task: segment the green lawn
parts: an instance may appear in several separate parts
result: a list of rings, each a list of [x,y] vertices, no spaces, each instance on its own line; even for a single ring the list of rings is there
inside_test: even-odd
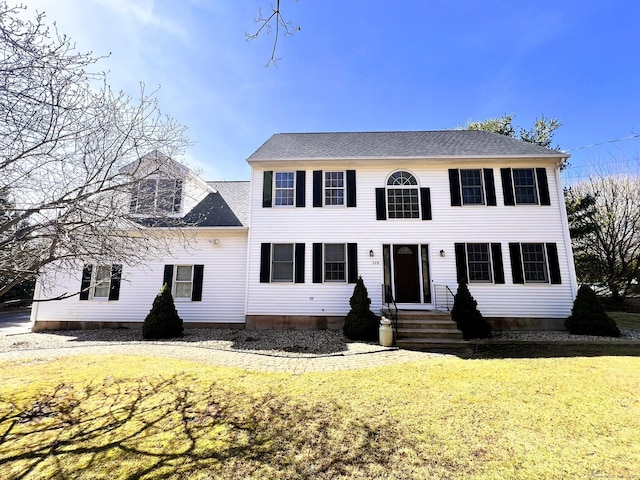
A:
[[[307,374],[264,374],[157,358],[83,356],[50,361],[0,362],[0,478],[158,479],[259,478],[280,479],[311,478],[555,479],[594,478],[637,479],[640,466],[640,357],[463,360],[449,357],[362,371]]]

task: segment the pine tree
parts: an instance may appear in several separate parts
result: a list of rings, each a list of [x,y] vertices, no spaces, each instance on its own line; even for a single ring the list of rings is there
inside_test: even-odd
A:
[[[182,336],[183,332],[183,321],[179,316],[174,303],[173,298],[167,284],[164,284],[154,301],[151,309],[144,321],[142,330],[144,339],[164,339]]]
[[[608,316],[597,296],[593,290],[587,285],[582,285],[579,289],[572,310],[572,314],[565,321],[565,326],[570,333],[580,335],[590,335],[620,337],[620,332],[614,320]]]
[[[452,319],[456,322],[458,329],[462,332],[465,339],[480,338],[486,338],[490,336],[491,332],[491,326],[484,318],[481,313],[477,308],[477,303],[471,294],[467,286],[465,281],[461,279],[459,283],[458,289],[454,297],[454,305],[451,312]]]
[[[345,336],[352,340],[376,341],[378,335],[379,319],[370,309],[371,300],[368,295],[368,292],[361,277],[359,277],[354,288],[354,291],[350,299],[350,303],[351,309],[346,318],[343,330]]]

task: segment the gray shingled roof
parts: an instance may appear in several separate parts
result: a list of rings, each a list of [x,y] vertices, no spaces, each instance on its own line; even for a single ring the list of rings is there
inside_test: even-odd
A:
[[[431,158],[482,157],[568,157],[567,154],[509,137],[484,131],[447,130],[443,131],[359,132],[315,133],[287,133],[275,134],[270,138],[248,158],[249,162],[262,160],[313,159],[382,158]]]
[[[158,227],[181,226],[185,224],[201,227],[249,227],[249,181],[224,181],[222,182],[206,182],[217,191],[209,194],[181,219],[177,219],[173,222],[169,219],[143,218],[136,219],[137,222],[150,227]]]
[[[250,181],[210,181],[206,183],[212,187],[220,194],[222,199],[233,213],[242,226],[249,226],[250,220],[250,202],[249,198],[250,192]]]

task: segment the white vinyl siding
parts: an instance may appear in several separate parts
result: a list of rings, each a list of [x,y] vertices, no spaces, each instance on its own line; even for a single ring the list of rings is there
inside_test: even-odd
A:
[[[502,168],[512,168],[523,160],[481,160],[456,163],[455,159],[405,161],[393,159],[378,163],[361,160],[341,160],[340,168],[357,170],[357,207],[348,209],[303,208],[282,210],[262,208],[263,170],[282,170],[286,162],[259,163],[252,171],[252,217],[247,299],[247,313],[251,315],[346,315],[350,309],[349,300],[353,292],[353,285],[339,282],[312,283],[313,243],[344,244],[345,238],[358,245],[358,275],[362,276],[372,301],[371,309],[378,314],[382,304],[383,265],[382,258],[382,245],[407,244],[428,245],[430,283],[446,285],[455,293],[457,286],[455,243],[498,243],[501,247],[504,277],[504,284],[489,282],[473,282],[469,287],[483,315],[490,317],[544,317],[563,318],[570,314],[576,289],[565,245],[562,216],[564,207],[556,175],[548,175],[549,191],[553,199],[552,205],[546,208],[535,205],[522,205],[515,209],[498,202],[498,206],[480,209],[451,207],[449,169],[458,167],[481,170],[491,168],[497,173]],[[385,187],[391,175],[400,171],[411,172],[420,187],[430,188],[433,220],[429,221],[411,221],[405,226],[399,221],[376,221],[376,188]],[[560,285],[544,283],[513,284],[508,243],[524,241],[531,243],[556,243],[562,281]],[[260,249],[264,243],[305,243],[305,282],[298,284],[260,283]],[[335,171],[335,162],[314,160],[313,170]],[[495,182],[495,197],[503,199],[502,183]],[[555,164],[539,162],[539,166],[553,173]],[[312,204],[312,189],[306,189],[307,206]],[[302,162],[293,162],[290,169],[303,168]]]
[[[178,239],[170,245],[171,255],[155,258],[143,267],[124,266],[119,300],[110,302],[78,302],[78,296],[56,302],[40,302],[32,313],[37,320],[99,322],[143,322],[162,284],[165,265],[185,266],[197,263],[204,264],[204,277],[201,301],[176,301],[176,309],[185,323],[245,323],[246,255],[247,232],[242,230],[229,231],[200,232],[190,239],[188,248]],[[58,294],[79,290],[82,264],[76,274],[67,276],[58,275],[47,281],[48,285],[41,298],[49,298]],[[174,267],[174,280],[178,269]]]

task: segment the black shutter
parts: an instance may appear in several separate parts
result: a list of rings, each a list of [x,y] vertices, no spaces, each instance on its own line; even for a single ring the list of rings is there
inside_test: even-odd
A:
[[[546,168],[536,168],[536,173],[540,203],[542,205],[551,205],[550,199],[548,183]]]
[[[522,263],[521,258],[521,248],[519,243],[509,243],[510,256],[512,272],[513,282],[515,284],[524,284],[524,276]]]
[[[358,276],[357,250],[357,243],[348,243],[347,246],[348,279],[348,283],[356,283]]]
[[[457,282],[460,282],[462,278],[467,284],[468,282],[467,262],[466,255],[466,245],[463,243],[456,243],[455,246],[456,274],[457,278]]]
[[[386,211],[385,192],[385,188],[376,188],[376,220],[386,220]]]
[[[504,205],[515,205],[514,192],[513,193],[512,177],[511,168],[501,168],[502,185],[504,198]]]
[[[432,220],[431,202],[430,195],[430,189],[425,187],[421,188],[420,189],[421,202],[422,216],[422,220]]]
[[[347,203],[347,207],[356,207],[356,170],[347,170],[346,175],[346,189]]]
[[[487,206],[497,206],[496,198],[494,177],[493,170],[494,169],[486,168],[483,171],[485,186],[486,200]]]
[[[462,204],[461,199],[459,169],[449,169],[449,178],[450,188],[451,202],[451,206],[461,206]]]
[[[85,265],[82,272],[80,292],[79,299],[82,300],[89,300],[89,291],[91,286],[92,272],[92,265]]]
[[[556,243],[547,243],[546,246],[551,284],[561,284],[561,276],[558,256],[557,247]]]
[[[295,268],[294,283],[304,283],[305,281],[304,275],[305,269],[305,243],[296,243],[294,255],[295,255]]]
[[[181,203],[182,195],[182,184],[183,184],[182,180],[178,179],[175,183],[174,197],[173,212],[174,213],[180,212]]]
[[[122,265],[120,264],[113,264],[111,270],[110,289],[109,291],[108,300],[113,301],[119,300],[119,295],[121,283]]]
[[[263,207],[272,207],[273,178],[273,171],[263,171]]]
[[[491,243],[491,252],[493,265],[494,279],[494,284],[504,284],[505,282],[502,252],[500,243]]]
[[[270,283],[271,252],[271,243],[262,243],[261,246],[260,272],[260,283]]]
[[[163,281],[163,285],[166,284],[168,289],[171,291],[172,286],[173,274],[173,270],[174,266],[172,265],[165,265],[164,268]]]
[[[193,278],[192,292],[191,301],[202,301],[203,277],[203,271],[204,265],[194,265]]]
[[[137,181],[132,185],[131,192],[130,209],[130,213],[136,213],[138,201],[138,197],[139,181]]]
[[[305,181],[306,175],[305,177],[306,171],[296,171],[296,184],[295,188],[296,202],[296,207],[305,207]]]
[[[313,283],[323,283],[323,245],[320,243],[313,243],[313,247],[312,254],[313,258],[312,263],[312,271]]]
[[[322,180],[323,172],[321,171],[313,171],[313,207],[322,207],[323,203],[322,197],[323,191],[323,184]]]

